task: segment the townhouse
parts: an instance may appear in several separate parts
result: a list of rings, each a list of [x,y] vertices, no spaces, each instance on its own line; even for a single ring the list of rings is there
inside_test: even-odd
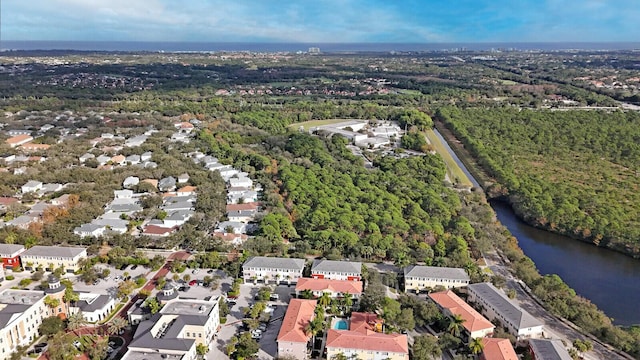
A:
[[[289,356],[299,360],[308,359],[308,343],[312,336],[306,328],[315,316],[315,309],[317,301],[313,300],[291,299],[288,307],[283,319],[282,324],[277,337],[277,353],[279,357]]]
[[[404,278],[405,292],[415,292],[426,291],[432,289],[437,286],[442,286],[447,289],[469,285],[470,279],[465,270],[460,268],[440,267],[411,265],[404,268]]]
[[[542,322],[531,315],[515,303],[510,300],[505,294],[490,283],[478,283],[467,286],[469,296],[468,301],[473,302],[482,308],[482,313],[491,320],[497,320],[513,335],[519,340],[531,338],[537,338],[542,337],[544,325]]]
[[[25,270],[33,270],[40,268],[50,271],[62,267],[66,273],[72,273],[79,270],[79,261],[87,257],[86,248],[80,247],[45,246],[35,246],[23,252],[20,256],[22,264]]]
[[[463,325],[465,329],[465,335],[468,340],[489,336],[493,333],[495,326],[458,296],[452,290],[442,291],[443,292],[430,293],[429,296],[436,304],[445,315],[450,317],[456,315],[464,320]]]
[[[338,261],[328,260],[314,260],[311,269],[311,277],[318,279],[346,280],[353,281],[361,281],[361,276],[362,266],[361,262]]]
[[[2,260],[3,267],[7,269],[11,269],[16,268],[21,266],[20,259],[20,255],[26,250],[23,245],[13,244],[0,244],[0,257]]]
[[[529,339],[529,352],[534,360],[571,360],[572,358],[560,340],[554,339],[555,340],[541,339]]]
[[[261,282],[268,283],[271,281],[278,283],[297,283],[298,279],[302,277],[305,264],[305,259],[290,258],[268,257],[256,256],[248,259],[243,265],[243,278],[244,282]]]
[[[44,318],[48,317],[47,307],[44,303],[45,293],[41,291],[21,290],[5,290],[0,293],[0,360],[10,359],[12,353],[16,351],[18,346],[26,346],[39,337],[38,332],[38,328]]]
[[[363,283],[360,281],[340,280],[309,278],[299,278],[295,288],[296,295],[299,296],[306,291],[310,291],[314,297],[319,297],[326,293],[332,298],[337,298],[342,297],[346,294],[350,294],[353,299],[359,299],[363,291]]]
[[[508,339],[496,338],[483,338],[482,341],[483,346],[483,350],[479,357],[480,360],[520,360],[516,353],[511,343]]]

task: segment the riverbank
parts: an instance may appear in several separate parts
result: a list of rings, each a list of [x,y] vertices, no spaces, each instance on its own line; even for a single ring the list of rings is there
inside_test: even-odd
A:
[[[640,358],[640,336],[633,331],[624,331],[620,326],[614,326],[608,316],[593,303],[589,300],[580,296],[558,276],[541,276],[539,268],[523,250],[518,242],[517,236],[513,237],[506,231],[501,221],[487,226],[481,224],[480,218],[486,218],[485,210],[476,209],[474,216],[470,216],[470,221],[475,222],[480,226],[479,232],[487,231],[484,237],[489,235],[494,247],[508,260],[505,264],[516,277],[523,281],[542,302],[547,310],[556,316],[567,319],[586,333],[591,334],[623,351],[630,353]],[[475,162],[457,139],[451,140],[452,133],[445,130],[443,135],[452,149],[454,158],[457,156],[473,176],[480,176],[476,180],[487,189],[499,188],[498,184],[492,181]],[[583,267],[592,271],[597,275],[602,274],[597,267],[593,267],[589,262],[582,262],[580,257],[571,252],[559,258],[554,258],[553,263],[567,263],[566,259],[573,259]],[[550,258],[549,254],[557,244],[549,243],[541,253],[543,258]],[[583,245],[595,251],[602,251],[596,247],[574,240],[565,242]],[[611,293],[607,287],[596,287],[596,291],[610,297]],[[574,267],[568,270],[578,276],[582,275],[582,270]],[[616,286],[617,280],[604,282],[608,287]],[[497,217],[496,210],[489,208],[494,217]],[[552,233],[546,233],[545,239],[550,235],[559,236]],[[624,293],[617,298],[624,298]],[[636,261],[629,256],[629,260]],[[534,229],[541,232],[545,230]]]

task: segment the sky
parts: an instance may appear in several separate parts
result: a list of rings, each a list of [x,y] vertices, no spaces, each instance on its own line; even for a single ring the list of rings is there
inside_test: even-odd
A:
[[[640,0],[347,0],[0,0],[0,40],[116,41],[266,42],[337,43],[367,42],[380,43],[520,42],[595,42],[640,41]]]

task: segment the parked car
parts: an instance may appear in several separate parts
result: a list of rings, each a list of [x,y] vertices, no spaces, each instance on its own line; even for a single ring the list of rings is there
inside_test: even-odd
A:
[[[110,354],[115,350],[110,346],[108,346],[106,350],[107,353]]]
[[[273,301],[279,300],[279,295],[274,293],[270,295],[270,300]]]
[[[207,272],[207,274],[211,274],[214,273],[214,269],[209,269]]]
[[[135,264],[130,268],[130,270],[134,270],[139,266]]]
[[[196,285],[197,281],[198,280],[191,280],[188,284],[189,286],[193,286]]]
[[[258,330],[261,330],[259,331],[265,332],[267,328],[267,324],[265,323],[260,323],[259,327],[258,325]]]
[[[198,273],[198,269],[194,269],[193,271],[192,269],[192,274],[197,274]]]
[[[48,343],[44,342],[42,343],[41,343],[34,345],[34,348],[46,348],[48,345]]]
[[[251,337],[254,339],[260,339],[262,335],[262,331],[258,329],[256,329],[251,332]]]
[[[79,340],[75,340],[73,343],[74,346],[79,349],[81,345],[81,344]]]

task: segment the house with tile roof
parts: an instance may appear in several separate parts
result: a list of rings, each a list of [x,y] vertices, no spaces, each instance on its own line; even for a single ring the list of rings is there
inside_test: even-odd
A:
[[[311,277],[321,279],[345,280],[354,281],[361,281],[361,276],[362,266],[361,262],[338,261],[330,260],[314,260],[314,261],[311,267]]]
[[[305,265],[305,259],[291,258],[268,257],[256,256],[248,259],[243,265],[243,279],[245,283],[254,282],[262,282],[267,283],[271,281],[282,282],[290,284],[297,283],[298,279],[302,277],[302,273]]]
[[[289,304],[286,314],[284,316],[280,330],[277,337],[277,349],[279,357],[290,356],[300,360],[308,358],[308,353],[307,348],[312,335],[306,331],[306,327],[313,319],[315,315],[316,300],[292,299]]]
[[[480,338],[488,336],[493,333],[495,326],[488,320],[458,296],[451,290],[446,291],[431,293],[428,295],[445,315],[450,317],[456,315],[460,316],[464,321],[462,325],[464,326],[466,335],[469,340],[476,338]]]
[[[541,321],[534,317],[511,300],[500,290],[496,288],[492,283],[482,283],[472,284],[467,287],[469,296],[468,301],[475,303],[482,309],[482,313],[491,320],[497,320],[513,335],[519,340],[531,338],[538,338],[542,336],[544,325]]]
[[[25,134],[20,134],[22,135],[17,135],[10,138],[5,141],[9,146],[13,148],[27,143],[33,140],[33,137],[29,135]]]
[[[480,360],[519,360],[519,359],[511,343],[508,339],[496,338],[482,338],[483,350],[479,357]]]
[[[409,360],[409,349],[407,336],[402,334],[386,334],[382,332],[381,320],[379,320],[376,314],[354,312],[348,322],[348,330],[338,330],[332,325],[327,334],[326,347],[327,359],[331,359],[341,354],[345,355],[348,358],[356,358],[378,360]]]
[[[411,265],[404,268],[404,283],[406,292],[417,292],[430,290],[437,286],[442,286],[447,289],[469,285],[470,279],[465,270],[460,268],[440,267]]]
[[[353,299],[359,299],[363,291],[363,283],[360,281],[338,280],[310,278],[299,278],[295,288],[297,296],[301,295],[305,291],[310,291],[315,297],[319,297],[326,293],[332,298],[338,298],[344,296],[344,294],[350,294]]]

